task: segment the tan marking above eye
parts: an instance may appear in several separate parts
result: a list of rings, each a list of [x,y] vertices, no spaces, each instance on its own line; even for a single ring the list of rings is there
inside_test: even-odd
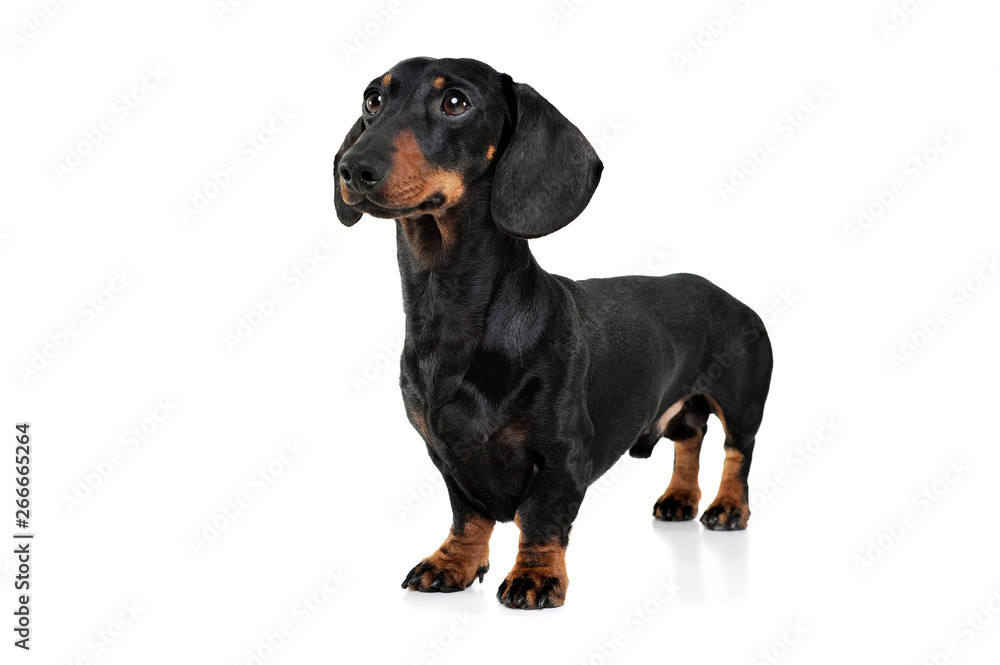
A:
[[[388,87],[391,81],[392,76],[391,73],[388,73],[383,76],[382,81],[383,85],[387,87]]]
[[[443,87],[446,79],[442,76],[437,76],[434,80],[433,84],[435,89],[441,90]]]
[[[487,160],[492,160],[496,150],[496,148],[494,145],[490,145],[487,150],[486,155]]]

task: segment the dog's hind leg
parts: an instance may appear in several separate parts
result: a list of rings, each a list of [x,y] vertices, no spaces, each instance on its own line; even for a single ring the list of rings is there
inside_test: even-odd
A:
[[[725,434],[725,456],[722,478],[717,496],[701,517],[702,524],[709,529],[719,531],[741,530],[746,528],[750,513],[748,498],[748,479],[755,439],[756,427],[751,427],[752,433],[748,434],[746,428],[733,420],[727,421],[723,408],[714,398],[708,397],[712,411],[721,421]]]
[[[698,481],[699,459],[702,442],[707,430],[707,420],[710,410],[707,400],[700,394],[688,399],[681,410],[666,423],[662,436],[674,440],[675,456],[672,476],[667,489],[654,504],[653,516],[664,521],[683,521],[692,520],[696,514],[701,495]]]

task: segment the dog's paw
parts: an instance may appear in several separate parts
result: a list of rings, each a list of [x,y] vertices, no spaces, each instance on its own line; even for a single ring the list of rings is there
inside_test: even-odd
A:
[[[716,531],[732,531],[745,529],[750,515],[749,507],[744,503],[717,502],[710,506],[703,514],[700,519],[701,523],[708,529]]]
[[[565,601],[565,594],[568,583],[568,579],[564,576],[556,576],[548,575],[546,568],[520,568],[515,566],[498,588],[497,598],[500,603],[510,608],[525,609],[541,609],[561,606]]]
[[[454,592],[463,590],[469,586],[478,578],[481,583],[485,574],[489,568],[489,562],[476,566],[444,556],[437,553],[425,559],[418,564],[407,574],[402,583],[402,588],[424,592]]]
[[[653,515],[656,519],[664,521],[684,521],[693,520],[696,514],[700,497],[698,494],[687,491],[668,491],[661,496],[653,506]]]

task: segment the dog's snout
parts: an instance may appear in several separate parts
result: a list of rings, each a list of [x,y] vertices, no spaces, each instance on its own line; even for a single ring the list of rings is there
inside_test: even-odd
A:
[[[388,162],[374,155],[361,153],[357,154],[348,153],[342,160],[339,167],[339,174],[342,180],[350,189],[363,194],[370,192],[378,186],[385,178],[389,169]]]

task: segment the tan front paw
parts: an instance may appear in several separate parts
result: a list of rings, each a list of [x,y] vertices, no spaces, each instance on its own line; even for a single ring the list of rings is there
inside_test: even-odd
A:
[[[402,584],[402,588],[424,592],[453,592],[463,590],[473,583],[477,577],[481,583],[489,567],[489,562],[485,561],[480,566],[474,563],[458,561],[451,557],[441,554],[440,550],[419,563],[407,574]]]
[[[500,586],[497,593],[497,599],[507,607],[522,609],[538,609],[561,606],[564,602],[568,579],[564,574],[560,576],[558,572],[547,568],[520,568],[516,565]]]

